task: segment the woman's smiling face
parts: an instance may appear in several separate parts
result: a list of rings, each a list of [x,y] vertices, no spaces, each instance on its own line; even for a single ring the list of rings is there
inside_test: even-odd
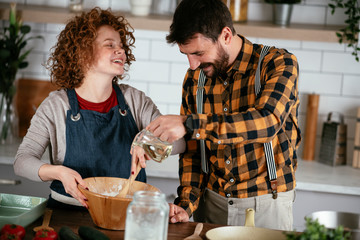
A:
[[[93,63],[91,67],[91,71],[100,74],[106,74],[111,76],[111,79],[117,75],[122,75],[124,72],[124,66],[126,59],[125,51],[124,51],[119,32],[115,31],[112,27],[107,25],[103,25],[97,29],[97,36],[94,42],[94,58]]]

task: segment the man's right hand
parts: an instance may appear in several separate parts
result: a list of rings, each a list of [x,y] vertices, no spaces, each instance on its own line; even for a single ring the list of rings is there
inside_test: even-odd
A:
[[[160,137],[161,140],[166,141],[172,143],[177,140],[181,138],[186,134],[186,130],[184,125],[184,121],[185,121],[187,117],[186,116],[178,115],[162,115],[164,116],[160,116],[150,123],[146,128],[148,130],[153,133],[156,137]]]
[[[169,203],[169,208],[170,206],[169,213],[169,222],[171,223],[184,222],[188,222],[189,220],[189,216],[185,210],[183,208],[171,203]]]

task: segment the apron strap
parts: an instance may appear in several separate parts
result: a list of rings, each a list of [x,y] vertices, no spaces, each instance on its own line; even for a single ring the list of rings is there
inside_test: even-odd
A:
[[[79,106],[75,90],[73,89],[67,89],[67,93],[71,110],[71,118],[73,121],[77,121],[81,118]],[[117,84],[113,84],[113,88],[115,89],[117,97],[119,108],[119,112],[121,115],[122,116],[126,116],[128,111],[126,103],[123,95],[118,85]]]
[[[117,84],[113,84],[113,88],[114,88],[116,93],[119,107],[119,112],[121,116],[126,116],[127,114],[128,108],[127,106],[123,95],[122,92]]]
[[[67,89],[67,95],[69,99],[70,108],[71,112],[71,116],[70,116],[72,121],[77,121],[81,118],[79,106],[76,94],[75,89]]]
[[[205,75],[202,70],[200,70],[199,79],[198,78],[197,95],[196,99],[197,109],[197,113],[202,113],[203,111],[203,98],[204,86],[206,78]],[[205,145],[205,140],[201,139],[203,140],[200,140],[201,161],[201,166],[202,170],[204,173],[208,173],[208,163],[206,158]]]
[[[273,150],[272,143],[271,141],[269,142],[264,143],[264,149],[267,166],[269,179],[271,188],[272,190],[273,198],[276,199],[277,197],[277,176]],[[270,46],[268,46],[264,45],[262,50],[261,51],[259,61],[256,72],[255,79],[255,93],[257,96],[260,91],[261,86],[260,77],[260,70],[261,62],[268,52],[270,48]]]

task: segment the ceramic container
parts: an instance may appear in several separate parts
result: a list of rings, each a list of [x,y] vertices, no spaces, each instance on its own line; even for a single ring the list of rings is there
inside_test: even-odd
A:
[[[151,8],[151,6],[152,0],[130,0],[131,9],[131,13],[136,16],[145,16],[149,15]]]

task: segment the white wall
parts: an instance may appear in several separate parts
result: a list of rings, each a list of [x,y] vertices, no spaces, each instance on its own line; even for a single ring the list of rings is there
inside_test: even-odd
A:
[[[309,93],[320,93],[320,100],[316,148],[316,157],[318,153],[323,122],[330,111],[336,111],[345,115],[345,122],[348,126],[347,139],[348,164],[351,164],[353,153],[354,132],[356,117],[356,110],[360,103],[360,63],[356,62],[349,49],[343,44],[323,42],[293,41],[278,39],[255,38],[251,36],[245,36],[254,42],[273,45],[277,47],[285,48],[296,55],[299,61],[300,71],[299,89],[301,102],[300,109],[300,123],[304,140],[307,97]],[[187,68],[187,59],[179,52],[177,47],[166,44],[165,39],[167,32],[151,31],[136,29],[135,33],[136,41],[136,48],[134,52],[137,60],[131,67],[128,78],[124,82],[142,90],[153,99],[163,114],[175,114],[179,113],[181,98],[181,87],[184,75]],[[49,50],[55,43],[56,37],[65,25],[59,24],[47,24],[29,23],[32,27],[32,34],[42,34],[45,38],[45,42],[35,41],[28,43],[35,48],[29,56],[30,66],[21,72],[21,76],[48,80],[48,74],[42,64],[47,59]],[[327,5],[331,0],[303,0],[301,4],[295,5],[291,22],[298,23],[329,25],[342,25],[345,18],[343,12],[337,11],[335,15],[331,15]],[[249,0],[248,20],[266,20],[271,21],[271,8],[261,0]],[[114,10],[129,11],[130,7],[128,0],[85,0],[85,8],[100,6],[104,8],[110,7]],[[17,0],[17,2],[25,4],[34,4],[67,7],[69,0]],[[155,0],[164,4],[160,8],[159,12],[167,12],[171,3],[167,0]],[[298,154],[302,156],[302,145]],[[176,164],[173,168],[177,173]],[[10,2],[2,0],[0,2]]]

